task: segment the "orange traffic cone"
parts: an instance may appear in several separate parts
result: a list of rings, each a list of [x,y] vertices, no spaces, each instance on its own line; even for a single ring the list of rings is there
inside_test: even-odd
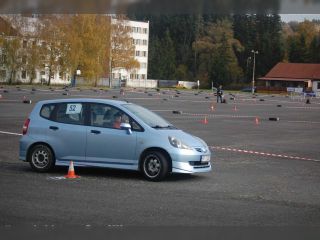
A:
[[[255,119],[255,124],[258,125],[259,125],[259,118],[257,116]]]
[[[237,111],[237,108],[235,104],[234,107],[234,111]]]
[[[205,120],[200,121],[204,124],[208,124],[208,119],[207,121],[206,115],[204,119]]]
[[[78,178],[81,176],[76,175],[74,170],[73,161],[71,161],[69,167],[68,174],[64,176],[66,177],[64,178],[75,179],[73,178]]]

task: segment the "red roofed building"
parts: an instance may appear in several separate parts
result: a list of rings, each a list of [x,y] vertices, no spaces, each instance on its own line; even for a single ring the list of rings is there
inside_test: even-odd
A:
[[[258,78],[258,85],[257,90],[282,91],[287,91],[287,87],[292,87],[296,88],[300,87],[306,89],[311,89],[316,92],[320,92],[320,64],[298,63],[279,63],[273,67],[264,77]]]

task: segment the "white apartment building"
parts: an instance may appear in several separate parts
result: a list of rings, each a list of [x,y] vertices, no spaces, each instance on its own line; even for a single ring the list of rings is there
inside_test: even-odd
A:
[[[141,80],[146,80],[148,71],[148,57],[149,35],[149,22],[134,21],[130,21],[127,20],[122,22],[131,29],[130,37],[131,35],[133,43],[135,46],[135,59],[140,63],[140,68],[127,71],[123,68],[113,69],[112,73],[113,79]],[[112,18],[112,24],[116,24],[117,20]]]

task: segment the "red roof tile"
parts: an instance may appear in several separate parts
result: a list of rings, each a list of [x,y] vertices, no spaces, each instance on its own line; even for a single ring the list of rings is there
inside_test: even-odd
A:
[[[263,79],[270,78],[276,78],[297,79],[320,79],[320,64],[297,63],[296,63],[279,63],[273,67],[266,75]]]

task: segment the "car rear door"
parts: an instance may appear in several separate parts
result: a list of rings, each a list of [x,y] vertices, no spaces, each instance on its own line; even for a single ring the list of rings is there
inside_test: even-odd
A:
[[[48,122],[47,131],[47,141],[49,145],[53,148],[55,155],[57,164],[69,164],[69,161],[73,161],[80,164],[85,161],[86,135],[87,126],[85,126],[85,112],[86,104],[79,102],[67,102],[63,103],[55,104],[55,108],[52,113]]]

